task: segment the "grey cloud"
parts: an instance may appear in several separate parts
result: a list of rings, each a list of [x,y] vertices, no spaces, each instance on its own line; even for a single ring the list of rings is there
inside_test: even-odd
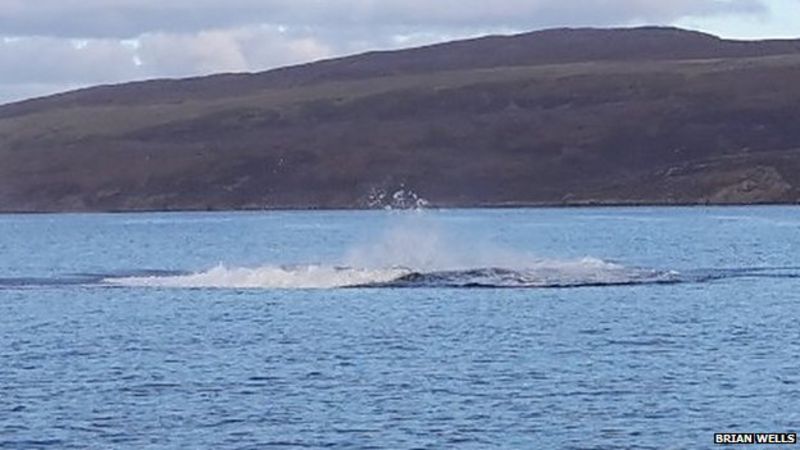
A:
[[[368,50],[404,47],[498,32],[510,33],[554,26],[599,26],[647,23],[667,24],[685,18],[732,14],[760,14],[766,12],[761,0],[319,0],[0,0],[0,103],[31,95],[48,94],[60,89],[157,77],[179,77],[221,72],[259,71],[279,66]]]
[[[138,71],[133,58],[133,49],[118,40],[92,40],[79,42],[66,39],[35,37],[29,38],[0,39],[0,83],[22,83],[30,85],[53,83],[63,84],[76,83],[102,83],[137,76]]]
[[[279,66],[323,58],[334,54],[333,50],[312,36],[286,33],[277,27],[260,26],[223,30],[212,30],[189,34],[150,34],[141,36],[136,54],[144,70],[158,76],[184,76],[207,73],[256,71]]]
[[[632,21],[670,21],[687,16],[766,11],[760,0],[497,0],[337,0],[174,0],[170,1],[140,0],[118,0],[111,4],[106,0],[0,0],[0,28],[4,34],[23,36],[36,35],[70,37],[103,37],[130,38],[149,33],[185,33],[217,28],[232,28],[263,24],[295,26],[339,27],[354,26],[375,29],[387,26],[458,28],[491,27],[507,27],[525,29],[564,25],[599,25],[622,24]]]
[[[71,40],[46,37],[0,38],[0,103],[26,97],[30,94],[47,94],[61,89],[158,77],[180,77],[223,72],[255,71],[332,56],[338,52],[307,33],[288,32],[276,27],[259,26],[181,34],[152,33],[143,35],[133,42],[108,39]]]

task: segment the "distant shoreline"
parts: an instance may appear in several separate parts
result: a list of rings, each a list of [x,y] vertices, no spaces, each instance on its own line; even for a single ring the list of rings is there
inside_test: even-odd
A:
[[[634,208],[725,208],[748,207],[781,207],[800,206],[800,202],[713,203],[687,202],[676,203],[650,202],[588,202],[584,203],[523,203],[463,206],[457,205],[432,205],[417,209],[413,208],[377,208],[355,207],[287,207],[265,208],[210,208],[206,209],[194,208],[117,210],[49,210],[32,211],[28,210],[12,211],[0,211],[0,216],[13,215],[63,215],[86,214],[105,214],[109,215],[122,214],[193,213],[246,213],[269,212],[319,212],[410,211],[472,210],[561,209],[598,209],[607,208],[611,209]]]

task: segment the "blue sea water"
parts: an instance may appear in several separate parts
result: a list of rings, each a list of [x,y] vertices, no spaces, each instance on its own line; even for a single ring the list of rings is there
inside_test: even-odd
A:
[[[485,210],[406,212],[298,212],[0,216],[0,449],[280,449],[305,448],[438,449],[682,449],[713,448],[713,432],[800,432],[800,215],[794,207],[630,208]]]

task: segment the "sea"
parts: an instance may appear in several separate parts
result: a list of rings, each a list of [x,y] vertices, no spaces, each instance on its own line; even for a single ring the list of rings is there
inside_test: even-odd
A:
[[[709,207],[338,211],[20,215],[0,215],[0,449],[713,449],[715,432],[799,432],[800,423],[800,210],[796,207]]]

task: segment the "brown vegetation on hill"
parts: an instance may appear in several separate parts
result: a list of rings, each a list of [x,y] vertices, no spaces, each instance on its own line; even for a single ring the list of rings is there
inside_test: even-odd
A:
[[[552,30],[508,37],[491,37],[394,52],[371,53],[256,74],[222,75],[185,80],[162,80],[94,88],[0,107],[0,211],[26,211],[366,207],[377,192],[407,187],[438,206],[483,206],[547,204],[637,204],[797,202],[800,198],[800,41],[735,42],[677,29],[644,28],[620,30]]]

